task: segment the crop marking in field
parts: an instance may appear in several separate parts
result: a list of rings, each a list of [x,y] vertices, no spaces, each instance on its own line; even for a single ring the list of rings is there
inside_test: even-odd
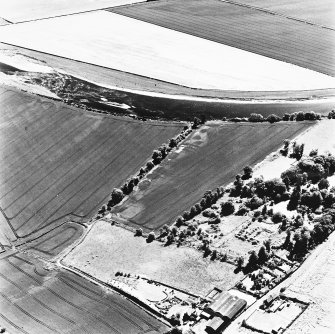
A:
[[[0,41],[7,43],[97,65],[190,87],[209,89],[255,91],[301,90],[331,88],[335,87],[335,79],[326,75],[245,51],[164,28],[109,12],[99,11],[95,12],[0,27]]]

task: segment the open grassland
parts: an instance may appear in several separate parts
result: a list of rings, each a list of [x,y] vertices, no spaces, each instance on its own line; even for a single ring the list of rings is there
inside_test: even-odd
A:
[[[0,121],[1,131],[0,150],[1,154],[0,205],[17,236],[24,237],[47,226],[52,227],[67,220],[84,221],[88,220],[108,197],[113,188],[121,185],[129,177],[139,170],[151,155],[152,151],[178,133],[184,125],[153,122],[146,123],[86,112],[68,107],[61,103],[32,96],[15,91],[3,90],[0,99]]]
[[[153,2],[113,9],[111,11],[133,18],[192,35],[279,60],[330,75],[335,76],[335,31],[318,27],[294,20],[290,20],[285,17],[268,13],[229,2],[225,2],[217,0],[167,0]],[[305,1],[301,3],[301,7],[305,7]],[[319,6],[319,2],[314,2],[315,6]]]
[[[0,3],[0,10],[1,16],[5,19],[15,23],[41,19],[64,15],[68,15],[76,13],[95,10],[104,8],[124,5],[144,1],[142,0],[73,0],[69,1],[59,0],[51,0],[47,1],[43,0],[24,0],[24,6],[22,0],[2,0]]]
[[[287,62],[281,61],[183,33],[106,11],[96,11],[86,13],[0,27],[0,41],[7,43],[80,61],[173,83],[178,85],[196,88],[230,90],[255,91],[304,90],[335,88],[335,78],[287,63],[289,59],[279,59]],[[313,54],[313,61],[322,59],[323,51],[319,46],[317,54]],[[295,45],[293,53],[300,55],[307,50],[300,50]],[[285,42],[280,44],[279,49],[286,54]],[[325,51],[329,52],[330,42],[327,42],[327,47]],[[270,45],[265,45],[264,49],[268,50]],[[169,13],[163,17],[171,17]],[[330,62],[329,58],[326,63]]]
[[[285,138],[292,138],[313,124],[305,122],[297,123],[257,124],[244,123],[236,124],[217,122],[209,122],[195,132],[183,142],[181,147],[166,160],[143,181],[139,185],[139,190],[132,193],[126,201],[113,209],[113,213],[119,216],[121,220],[129,224],[140,225],[148,229],[157,229],[166,223],[171,224],[185,210],[189,210],[202,196],[206,191],[231,182],[236,174],[240,172],[247,165],[252,165],[262,160],[270,153],[279,148]]]
[[[14,255],[0,260],[0,320],[1,326],[6,328],[10,334],[46,334],[50,333],[69,334],[95,333],[108,334],[113,333],[117,334],[162,333],[167,329],[164,325],[129,301],[115,293],[107,293],[101,288],[78,276],[66,271],[47,271],[38,263],[22,255]]]
[[[118,226],[113,226],[103,221],[98,221],[80,244],[64,258],[64,263],[79,269],[103,281],[107,282],[114,278],[117,271],[143,276],[192,293],[205,296],[215,286],[223,290],[231,288],[244,274],[234,274],[235,266],[224,262],[212,261],[208,258],[204,258],[202,254],[196,250],[188,247],[178,247],[174,246],[166,247],[158,241],[148,244],[143,237],[134,237],[133,233]]]
[[[236,3],[240,4],[244,4],[268,10],[279,15],[284,15],[293,18],[298,19],[323,26],[328,27],[335,29],[335,4],[333,0],[282,0],[271,1],[265,0],[237,0]]]

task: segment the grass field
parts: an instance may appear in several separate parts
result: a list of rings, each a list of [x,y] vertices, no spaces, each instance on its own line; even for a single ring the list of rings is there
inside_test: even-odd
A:
[[[167,0],[153,2],[111,9],[112,12],[117,13],[164,27],[196,36],[272,58],[330,75],[335,76],[335,31],[330,30],[288,19],[282,16],[269,14],[265,12],[234,4],[217,0]],[[313,2],[318,7],[319,2]],[[311,6],[310,13],[314,12]],[[305,7],[305,2],[300,6]]]
[[[51,0],[47,1],[41,0],[25,0],[23,6],[22,0],[2,0],[0,3],[0,12],[2,17],[7,20],[14,23],[41,19],[63,15],[67,15],[86,11],[90,11],[112,6],[121,6],[127,4],[139,2],[143,0],[73,0],[69,1],[59,0]]]
[[[229,90],[260,91],[300,90],[335,88],[335,79],[329,76],[289,64],[287,59],[283,62],[239,49],[158,26],[106,11],[97,11],[86,13],[0,27],[0,41],[19,46],[80,61],[173,83],[178,85],[196,88]],[[319,47],[316,59],[321,59],[323,52]],[[300,48],[294,47],[295,55]],[[327,52],[331,43],[327,42]]]
[[[120,334],[161,333],[167,330],[166,326],[129,301],[115,293],[107,293],[100,287],[74,274],[61,270],[57,272],[44,270],[41,264],[22,255],[14,255],[0,260],[0,320],[1,326],[6,328],[8,333],[15,334],[46,334],[50,333],[69,334],[96,333],[107,334]]]
[[[293,138],[314,123],[280,123],[275,125],[265,124],[234,124],[215,122],[209,122],[191,135],[183,144],[180,149],[158,167],[153,173],[148,175],[149,180],[140,183],[139,190],[135,192],[122,204],[114,208],[113,212],[126,220],[129,224],[140,225],[148,229],[157,229],[166,223],[170,224],[174,222],[175,218],[200,200],[205,191],[213,189],[220,185],[232,182],[236,174],[240,173],[246,165],[252,165],[262,160],[270,153],[278,149],[285,138]]]
[[[152,151],[178,133],[184,125],[153,122],[146,123],[87,112],[68,107],[60,103],[11,90],[2,90],[0,101],[1,114],[0,119],[1,134],[0,147],[1,156],[0,205],[17,235],[23,237],[41,229],[52,224],[70,220],[84,221],[90,218],[109,195],[113,188],[119,186],[142,166],[151,155]]]
[[[327,27],[335,28],[335,4],[333,0],[283,0],[270,1],[266,0],[238,0],[237,3],[242,3],[248,5],[266,9],[275,13],[307,21],[308,22],[313,23]]]
[[[106,282],[114,278],[117,271],[143,276],[195,294],[204,296],[215,286],[223,291],[232,287],[243,275],[242,273],[234,274],[235,266],[224,262],[212,261],[208,258],[204,258],[202,254],[196,250],[189,247],[178,247],[174,246],[166,247],[160,242],[147,243],[145,238],[135,237],[133,233],[118,226],[113,226],[103,221],[98,221],[93,227],[85,238],[83,242],[79,245],[64,258],[64,263],[79,269]]]

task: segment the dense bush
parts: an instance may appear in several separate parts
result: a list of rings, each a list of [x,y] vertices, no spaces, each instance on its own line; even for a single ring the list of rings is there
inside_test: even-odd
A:
[[[331,110],[333,111],[329,112],[328,117],[328,119],[335,119],[335,110]]]
[[[232,201],[228,201],[221,204],[221,215],[223,216],[227,216],[234,213],[235,209],[234,205]]]
[[[261,114],[253,113],[251,115],[250,113],[249,119],[248,117],[249,122],[263,122],[264,120],[263,116]]]
[[[246,206],[248,207],[252,210],[254,210],[258,208],[262,205],[263,205],[263,200],[256,195],[254,195],[251,199],[246,202]]]
[[[146,241],[147,239],[147,243],[150,243],[156,239],[155,233],[154,232],[150,232],[148,235]]]
[[[282,222],[283,218],[283,214],[279,212],[277,212],[272,216],[272,220],[274,223],[278,223]]]
[[[113,206],[121,202],[124,197],[124,193],[120,189],[116,188],[114,188],[112,192],[110,201],[108,202],[108,206]]]
[[[273,123],[281,121],[281,118],[278,116],[274,114],[269,115],[266,119],[266,121],[267,121],[271,123]]]

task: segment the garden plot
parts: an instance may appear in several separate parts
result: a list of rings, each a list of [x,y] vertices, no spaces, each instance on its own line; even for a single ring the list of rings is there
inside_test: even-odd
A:
[[[194,88],[251,91],[269,91],[335,88],[335,79],[326,75],[309,70],[304,68],[221,44],[116,14],[104,11],[87,13],[0,27],[0,41],[11,44],[59,56],[118,70]]]

